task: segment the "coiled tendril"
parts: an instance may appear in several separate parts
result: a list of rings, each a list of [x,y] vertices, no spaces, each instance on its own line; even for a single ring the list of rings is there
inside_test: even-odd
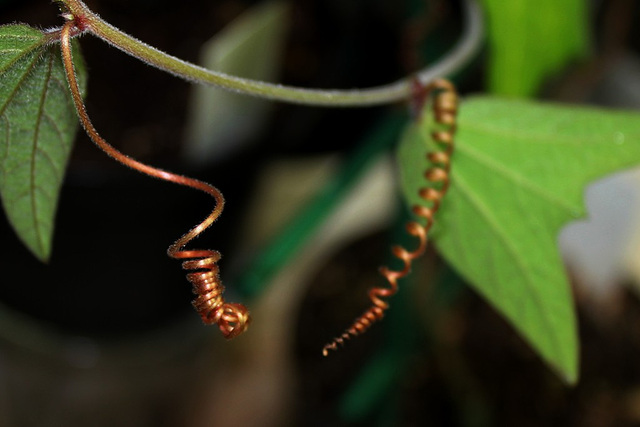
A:
[[[385,299],[395,294],[398,288],[397,281],[410,273],[411,262],[425,253],[427,242],[427,235],[433,224],[435,215],[448,189],[450,181],[450,162],[453,151],[458,103],[458,96],[452,83],[443,79],[438,79],[423,88],[421,93],[416,94],[418,98],[426,99],[426,96],[433,94],[433,110],[435,121],[443,129],[434,131],[431,136],[436,143],[440,146],[440,150],[429,152],[426,157],[431,166],[426,171],[424,176],[432,185],[419,189],[419,196],[427,202],[427,206],[416,205],[412,209],[413,213],[427,221],[425,227],[414,221],[407,223],[406,228],[407,233],[417,238],[419,242],[417,249],[409,251],[398,245],[392,247],[392,253],[404,263],[404,268],[399,271],[390,270],[387,266],[380,267],[380,274],[388,281],[389,287],[375,287],[369,290],[368,294],[372,303],[371,307],[355,320],[351,326],[341,335],[328,344],[323,349],[323,355],[327,356],[330,350],[337,350],[339,345],[344,345],[345,341],[351,338],[363,333],[370,328],[372,324],[382,318],[389,305]]]
[[[187,259],[182,264],[183,269],[191,272],[187,274],[187,279],[193,286],[193,292],[198,296],[192,303],[205,324],[217,324],[225,337],[229,339],[235,337],[246,330],[251,320],[248,310],[244,305],[235,303],[226,303],[222,295],[224,288],[219,276],[219,269],[217,262],[221,256],[219,252],[211,250],[183,250],[182,248],[208,226],[204,222],[176,241],[167,251],[168,255],[176,259]],[[222,210],[224,201],[219,191],[213,187],[208,186],[216,192],[214,196],[217,201],[216,209],[219,213],[212,219],[212,223]]]
[[[88,115],[79,88],[74,67],[70,38],[71,32],[79,30],[74,16],[66,15],[67,21],[60,34],[61,51],[67,79],[78,116],[83,127],[94,143],[107,154],[119,162],[145,174],[202,191],[212,196],[216,202],[215,208],[207,218],[179,239],[167,249],[167,253],[172,258],[184,260],[182,264],[183,269],[188,270],[187,279],[192,283],[194,292],[197,296],[193,303],[205,324],[217,324],[226,338],[233,338],[246,330],[250,322],[249,312],[244,305],[233,303],[226,303],[222,295],[224,288],[219,277],[219,269],[217,262],[221,256],[219,252],[210,250],[184,250],[185,246],[213,223],[221,215],[224,205],[224,199],[220,191],[208,183],[155,168],[135,160],[118,151],[99,135]]]

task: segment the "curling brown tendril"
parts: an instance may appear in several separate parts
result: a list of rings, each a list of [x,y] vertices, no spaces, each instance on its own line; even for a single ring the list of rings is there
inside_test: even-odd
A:
[[[216,203],[215,207],[209,216],[179,239],[168,248],[167,254],[174,259],[184,260],[181,267],[189,272],[186,279],[193,284],[193,291],[198,297],[192,302],[205,324],[217,324],[226,338],[233,338],[246,330],[250,322],[250,317],[247,308],[240,304],[225,302],[222,294],[224,289],[219,274],[217,263],[221,256],[219,252],[210,250],[184,250],[185,246],[213,223],[220,215],[223,209],[224,201],[222,194],[213,186],[204,182],[158,169],[137,161],[118,151],[99,135],[88,116],[78,85],[74,67],[70,39],[72,33],[78,29],[73,17],[69,17],[60,34],[61,51],[67,79],[78,116],[87,134],[98,147],[117,161],[131,168],[148,175],[205,192],[213,197]]]
[[[444,130],[436,130],[431,135],[434,141],[438,143],[440,150],[429,152],[426,157],[431,165],[426,171],[424,176],[431,184],[419,190],[420,197],[426,201],[428,206],[415,205],[412,209],[413,213],[427,221],[425,226],[413,221],[407,223],[406,230],[410,235],[416,237],[419,242],[417,249],[411,252],[398,245],[392,247],[392,253],[404,263],[404,268],[399,271],[390,270],[387,266],[380,267],[380,274],[388,281],[389,287],[376,287],[369,290],[369,297],[372,302],[371,307],[355,320],[351,326],[341,335],[328,344],[323,349],[323,355],[327,356],[330,350],[337,350],[339,345],[344,345],[345,341],[351,338],[363,333],[370,328],[372,324],[382,318],[389,305],[385,299],[395,294],[398,289],[397,281],[410,273],[412,261],[421,256],[425,252],[427,243],[427,235],[433,224],[435,214],[440,207],[441,202],[447,192],[450,181],[450,161],[453,151],[458,103],[458,98],[453,84],[443,79],[438,79],[420,90],[415,96],[425,99],[433,93],[433,110],[435,121]]]

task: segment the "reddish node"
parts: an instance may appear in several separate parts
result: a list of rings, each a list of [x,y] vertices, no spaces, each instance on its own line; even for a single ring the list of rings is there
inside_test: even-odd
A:
[[[74,25],[76,29],[80,32],[84,32],[87,29],[88,25],[88,21],[86,17],[81,15],[75,15],[73,19]]]
[[[420,80],[414,77],[411,83],[412,88],[412,92],[410,102],[410,111],[412,116],[414,120],[419,120],[423,109],[427,101],[430,91],[430,87],[427,86],[420,82]]]

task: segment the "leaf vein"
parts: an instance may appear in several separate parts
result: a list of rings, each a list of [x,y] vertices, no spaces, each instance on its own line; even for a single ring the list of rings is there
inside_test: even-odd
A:
[[[599,133],[594,133],[574,135],[564,135],[557,132],[552,132],[536,133],[528,131],[525,126],[514,129],[507,129],[491,127],[483,124],[480,121],[471,120],[460,123],[460,127],[465,129],[465,131],[470,131],[495,137],[496,142],[513,140],[524,141],[531,144],[573,145],[596,144],[600,144],[607,145],[612,143],[607,137],[607,134]]]
[[[18,40],[33,41],[40,40],[42,37],[39,35],[16,34],[0,34],[0,40],[4,39],[7,40]]]
[[[539,185],[526,176],[515,171],[507,167],[495,159],[488,156],[475,149],[470,145],[465,145],[459,144],[457,150],[467,155],[486,167],[498,173],[507,179],[530,191],[533,194],[548,201],[552,204],[562,209],[572,216],[575,208],[566,200],[554,195],[546,188]]]
[[[21,59],[29,55],[35,50],[42,45],[36,44],[26,49],[19,49],[23,52],[21,54],[17,55],[8,62],[4,67],[0,68],[0,73],[4,73],[13,66]],[[39,58],[39,55],[34,55],[36,62]]]
[[[37,191],[41,193],[40,197],[44,197],[48,199],[54,198],[48,193],[46,189],[39,185],[35,185],[33,188],[29,188],[23,191],[16,193],[10,198],[5,195],[4,199],[5,198],[8,203],[16,203],[22,199],[27,198],[31,200],[33,193]]]
[[[45,111],[43,115],[46,120],[47,120],[58,136],[58,138],[61,144],[61,146],[65,146],[67,145],[65,142],[64,135],[62,131],[59,127],[58,124],[54,118],[53,118]]]
[[[48,57],[48,63],[46,66],[45,86],[42,93],[38,107],[38,112],[36,120],[36,124],[34,132],[33,147],[31,155],[31,161],[30,186],[33,192],[31,199],[31,205],[33,213],[34,230],[36,234],[36,238],[42,252],[44,252],[46,246],[40,225],[37,218],[38,206],[38,200],[35,195],[36,183],[36,154],[38,151],[43,152],[41,147],[39,145],[40,130],[50,83],[50,78],[53,66],[53,56],[51,53]]]
[[[34,56],[34,61],[27,67],[25,67],[25,71],[15,86],[11,91],[7,97],[6,101],[0,108],[0,115],[4,115],[5,112],[8,106],[18,92],[20,88],[28,77],[35,67],[39,60],[38,56]],[[2,71],[4,70],[0,70],[0,78]]]

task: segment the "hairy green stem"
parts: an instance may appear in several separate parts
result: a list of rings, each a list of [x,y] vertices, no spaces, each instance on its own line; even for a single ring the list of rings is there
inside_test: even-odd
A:
[[[78,29],[83,32],[89,32],[117,48],[153,66],[187,80],[199,83],[218,86],[231,90],[285,102],[318,106],[351,107],[382,105],[408,99],[412,94],[412,82],[416,79],[424,85],[439,77],[449,75],[465,65],[480,47],[483,33],[482,16],[480,9],[475,0],[466,0],[465,13],[466,18],[465,33],[452,51],[444,58],[437,63],[419,72],[415,75],[384,86],[363,89],[343,90],[329,90],[311,89],[287,86],[242,78],[206,69],[174,57],[140,41],[104,21],[80,0],[61,0],[71,16],[75,19]]]

